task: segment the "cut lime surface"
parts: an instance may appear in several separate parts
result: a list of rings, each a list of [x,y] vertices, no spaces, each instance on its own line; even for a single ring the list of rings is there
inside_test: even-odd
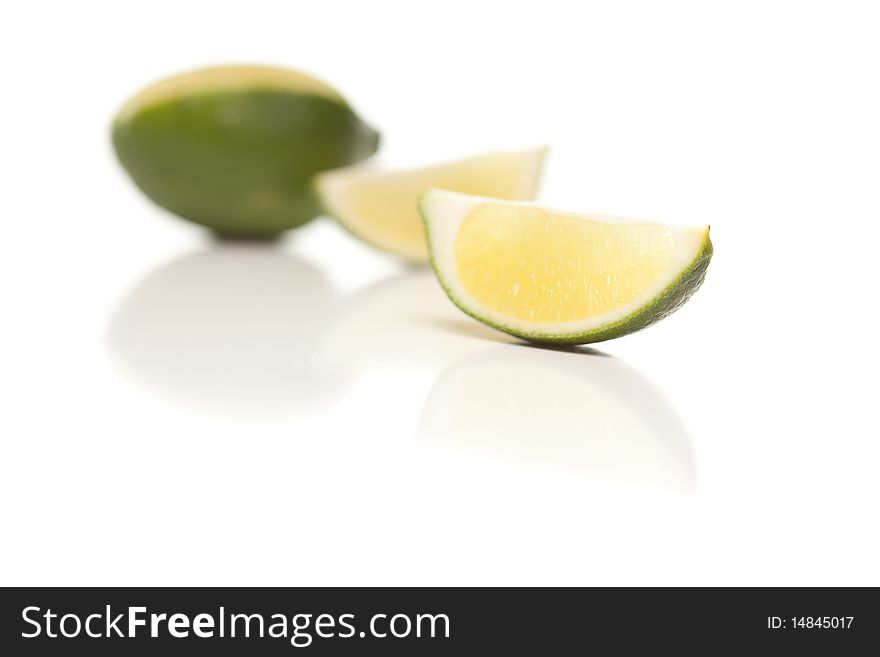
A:
[[[527,200],[533,198],[538,185],[546,148],[521,151],[491,153],[441,165],[393,172],[376,171],[365,167],[355,167],[322,173],[316,180],[325,210],[337,219],[352,233],[376,247],[416,262],[427,262],[428,255],[424,229],[418,210],[418,197],[429,188],[436,187],[461,192],[515,200]]]
[[[113,124],[113,143],[120,162],[141,190],[156,203],[178,215],[231,237],[269,237],[307,222],[321,211],[310,181],[317,172],[358,162],[377,151],[379,135],[362,121],[337,92],[324,83],[301,72],[266,67],[232,66],[195,71],[164,80],[135,95],[120,111]]]
[[[425,222],[432,264],[450,299],[469,315],[504,332],[535,342],[581,344],[602,341],[631,333],[653,324],[681,307],[701,285],[713,252],[708,226],[676,227],[646,221],[598,215],[577,214],[545,208],[533,203],[504,201],[432,189],[423,196],[419,204]]]

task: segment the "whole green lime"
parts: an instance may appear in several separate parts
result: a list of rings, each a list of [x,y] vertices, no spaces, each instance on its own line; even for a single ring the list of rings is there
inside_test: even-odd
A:
[[[138,94],[121,109],[113,124],[112,139],[118,159],[140,189],[154,202],[179,216],[208,227],[224,237],[267,238],[305,223],[320,213],[320,205],[310,181],[320,171],[356,163],[377,152],[380,135],[362,121],[336,90],[304,73],[274,68],[237,66],[205,69],[162,80]]]

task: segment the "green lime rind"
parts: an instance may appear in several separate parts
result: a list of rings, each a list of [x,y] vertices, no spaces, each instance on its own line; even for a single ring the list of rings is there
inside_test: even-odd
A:
[[[380,134],[365,124],[343,100],[283,89],[243,87],[178,95],[127,113],[113,123],[112,140],[119,161],[137,185],[156,204],[180,216],[229,237],[267,238],[305,223],[321,213],[321,205],[311,186],[312,177],[320,171],[356,163],[377,152]]]
[[[530,332],[481,316],[478,311],[470,309],[456,296],[441,270],[437,265],[427,217],[420,202],[420,209],[428,240],[429,260],[440,284],[447,296],[458,308],[471,317],[495,329],[527,341],[541,344],[576,345],[606,341],[639,331],[667,317],[683,306],[703,283],[714,250],[707,230],[701,249],[689,264],[676,279],[650,301],[623,318],[586,331],[565,333]]]

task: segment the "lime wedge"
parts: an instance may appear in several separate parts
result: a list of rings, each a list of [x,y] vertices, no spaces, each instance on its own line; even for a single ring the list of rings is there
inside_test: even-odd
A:
[[[432,265],[450,299],[464,312],[497,329],[534,342],[580,344],[606,340],[632,333],[659,321],[681,307],[701,285],[713,252],[708,227],[676,227],[640,220],[572,213],[545,208],[533,203],[504,201],[430,189],[421,199],[420,207],[426,227]]]
[[[427,262],[428,254],[423,225],[418,212],[418,197],[429,188],[436,187],[461,192],[514,200],[527,200],[533,198],[538,184],[546,148],[521,151],[493,153],[435,166],[392,172],[378,171],[363,167],[351,167],[323,173],[317,177],[317,187],[326,211],[356,236],[377,247],[412,261]]]

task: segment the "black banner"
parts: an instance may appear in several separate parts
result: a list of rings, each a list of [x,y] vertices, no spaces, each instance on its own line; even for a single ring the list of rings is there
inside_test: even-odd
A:
[[[625,655],[638,651],[712,655],[720,649],[808,654],[864,654],[865,648],[878,649],[880,605],[875,589],[804,588],[794,589],[577,589],[509,588],[504,589],[346,588],[213,588],[191,589],[141,588],[32,588],[2,590],[0,655],[93,655],[160,654],[164,656],[204,654],[287,655],[301,653],[317,655],[373,654],[402,655],[472,654],[479,650],[494,654],[580,654],[599,650]]]

